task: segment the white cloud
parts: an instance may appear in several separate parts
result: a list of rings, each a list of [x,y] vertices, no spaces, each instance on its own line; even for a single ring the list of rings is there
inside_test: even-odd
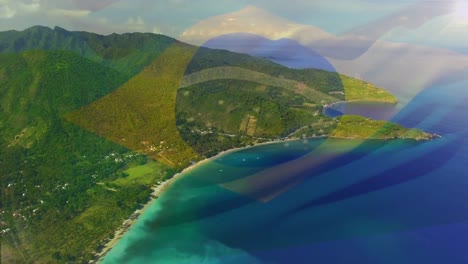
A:
[[[159,27],[153,27],[153,29],[152,33],[157,34],[162,34],[162,32]]]
[[[18,8],[20,12],[29,13],[31,13],[39,11],[40,7],[41,7],[40,2],[39,0],[33,0],[32,2],[28,3],[19,2],[18,4]]]
[[[24,2],[26,1],[8,0],[0,0],[0,19],[10,19],[18,15],[21,15],[33,13],[39,11],[41,7],[40,0],[35,0]]]
[[[114,4],[115,3],[119,2],[119,0],[73,0],[71,1],[77,9],[85,10],[96,11],[104,9]]]
[[[48,12],[48,13],[53,16],[62,17],[69,17],[77,18],[84,17],[88,16],[91,12],[92,11],[86,10],[80,10],[62,9],[53,9]]]
[[[110,20],[106,17],[100,17],[99,19],[98,17],[98,22],[104,24],[108,23],[109,21]]]
[[[124,24],[119,27],[118,31],[135,32],[150,32],[152,31],[152,27],[147,26],[144,20],[139,16],[135,17],[130,17]]]
[[[143,19],[139,16],[136,18],[134,18],[132,17],[127,20],[126,24],[132,26],[141,26],[145,25],[145,23]]]
[[[1,2],[0,5],[0,19],[8,19],[14,17],[16,13],[15,10],[11,9],[9,6],[5,5],[1,5]]]

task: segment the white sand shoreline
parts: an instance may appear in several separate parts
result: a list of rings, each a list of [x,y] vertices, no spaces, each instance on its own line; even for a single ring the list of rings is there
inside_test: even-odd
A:
[[[140,209],[136,210],[128,219],[124,221],[122,225],[114,234],[113,238],[108,241],[100,252],[96,253],[94,259],[88,263],[100,263],[106,255],[118,242],[133,225],[138,219],[164,192],[170,185],[178,179],[183,177],[189,172],[211,161],[219,158],[225,155],[235,152],[247,149],[264,145],[275,144],[301,140],[300,138],[283,138],[270,141],[263,142],[248,146],[235,148],[223,151],[212,157],[204,159],[184,169],[180,172],[175,174],[172,178],[162,182],[158,185],[152,187],[153,192],[152,192],[150,200]],[[356,138],[334,137],[328,136],[318,136],[314,137],[309,137],[306,139],[316,139],[325,138],[349,140],[360,140]]]
[[[296,138],[287,138],[285,139],[281,139],[270,141],[260,143],[248,146],[235,148],[223,151],[212,157],[204,159],[182,170],[181,172],[177,173],[171,178],[157,185],[152,187],[153,192],[151,193],[151,197],[149,201],[140,209],[136,210],[128,219],[124,221],[121,227],[115,231],[114,236],[104,245],[103,249],[95,254],[95,258],[88,263],[98,263],[102,261],[106,255],[118,242],[133,225],[138,219],[164,192],[173,182],[182,177],[188,172],[201,166],[224,155],[242,150],[269,144],[281,143],[291,141],[300,140]]]

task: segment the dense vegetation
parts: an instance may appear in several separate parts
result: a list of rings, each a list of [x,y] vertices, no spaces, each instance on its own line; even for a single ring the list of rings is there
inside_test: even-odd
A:
[[[288,79],[284,77],[278,77],[252,70],[230,66],[226,66],[222,67],[217,67],[203,70],[193,73],[184,76],[180,86],[181,88],[214,80],[224,80],[228,79],[232,80],[249,81],[264,85],[280,87],[295,93],[306,97],[312,101],[322,105],[332,103],[338,101],[339,99],[315,88],[309,86],[303,82],[292,79]],[[342,93],[338,93],[339,96]]]
[[[102,36],[84,32],[71,32],[58,28],[34,27],[21,32],[11,31],[0,33],[0,131],[0,187],[2,196],[0,202],[0,225],[2,248],[2,261],[43,262],[86,262],[116,228],[137,208],[149,198],[152,186],[193,162],[227,149],[275,139],[308,136],[371,137],[384,138],[404,136],[415,138],[426,138],[418,131],[408,131],[400,127],[385,123],[346,117],[337,120],[321,115],[324,104],[350,98],[362,100],[389,102],[395,99],[386,92],[370,84],[333,73],[316,70],[292,70],[262,59],[230,52],[202,49],[178,42],[165,36],[150,34],[130,34]]]
[[[425,140],[433,138],[435,136],[428,133],[426,133],[418,129],[408,129],[396,124],[385,121],[379,121],[373,120],[359,116],[349,115],[339,117],[339,125],[332,131],[331,135],[332,137],[349,138],[358,138],[381,139],[389,139],[404,138],[420,140]]]
[[[285,88],[238,80],[215,80],[184,87],[178,91],[176,110],[177,125],[182,136],[197,152],[205,156],[210,156],[227,149],[275,139],[312,137],[325,136],[341,138],[370,139],[383,139],[408,138],[420,140],[425,139],[430,139],[434,136],[419,130],[410,129],[385,121],[377,121],[358,116],[343,116],[337,119],[330,118],[322,114],[323,106],[310,98]]]
[[[90,103],[96,99],[109,93],[124,83],[128,77],[116,71],[100,65],[67,51],[46,52],[42,51],[30,51],[20,54],[0,54],[0,105],[2,112],[0,119],[0,127],[3,131],[2,137],[13,145],[20,144],[24,146],[30,145],[44,133],[51,119],[60,119],[61,115]]]
[[[10,249],[12,254],[21,253],[28,263],[34,260],[46,261],[54,258],[63,260],[90,259],[92,253],[103,239],[116,229],[128,215],[148,200],[151,185],[163,178],[166,169],[162,164],[158,173],[153,173],[151,182],[128,181],[124,184],[115,184],[128,176],[122,171],[127,167],[147,162],[146,158],[67,123],[58,122],[54,128],[49,129],[44,138],[29,149],[18,147],[5,147],[0,156],[1,167],[0,171],[2,195],[2,219],[5,223],[4,229],[9,231],[2,236],[3,246],[14,245]]]
[[[333,72],[315,69],[291,69],[272,62],[268,60],[223,50],[212,50],[205,48],[199,48],[187,68],[187,74],[195,73],[205,69],[209,69],[228,66],[233,67],[237,67],[267,74],[276,78],[293,80],[306,86],[314,90],[322,92],[324,94],[328,94],[338,100],[367,101],[389,103],[396,103],[397,99],[392,95],[386,91],[367,82],[355,79]],[[326,103],[331,98],[324,98]]]
[[[210,147],[212,144],[232,146],[234,140],[239,141],[238,136],[244,136],[244,142],[249,139],[277,139],[282,138],[300,128],[308,125],[329,122],[331,119],[321,114],[322,107],[307,97],[284,88],[269,86],[253,82],[237,80],[216,80],[183,88],[178,91],[176,109],[178,126],[184,139],[196,148],[198,152],[204,154],[214,152]],[[198,142],[211,142],[211,144],[202,144]]]
[[[2,230],[3,260],[14,262],[8,256],[19,257],[26,262],[37,260],[44,262],[53,260],[72,261],[80,258],[91,259],[91,254],[103,239],[120,225],[126,217],[149,198],[150,188],[155,182],[171,175],[175,172],[160,163],[146,181],[124,181],[127,177],[124,168],[147,163],[147,158],[69,123],[62,118],[64,114],[92,102],[119,87],[128,77],[123,74],[67,51],[30,51],[20,54],[0,54],[0,128],[2,132],[0,140],[0,179],[1,199],[0,230]]]

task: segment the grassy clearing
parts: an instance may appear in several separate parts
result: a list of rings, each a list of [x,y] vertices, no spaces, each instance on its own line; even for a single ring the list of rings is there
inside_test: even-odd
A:
[[[149,162],[147,164],[129,168],[123,171],[126,174],[128,174],[128,176],[124,178],[120,178],[110,183],[112,183],[120,186],[124,186],[132,184],[152,185],[156,183],[157,181],[161,180],[165,173],[167,167],[161,163],[155,162]]]

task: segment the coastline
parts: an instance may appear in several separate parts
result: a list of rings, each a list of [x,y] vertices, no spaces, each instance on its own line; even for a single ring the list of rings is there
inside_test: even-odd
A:
[[[108,240],[105,244],[102,249],[94,254],[94,259],[93,259],[87,263],[100,263],[106,255],[118,242],[133,225],[138,219],[140,215],[141,215],[147,210],[163,191],[170,183],[174,178],[172,178],[160,183],[160,184],[152,187],[153,192],[151,194],[148,202],[144,204],[142,208],[135,210],[122,224],[114,233],[112,237],[108,239]]]
[[[94,254],[95,258],[88,263],[100,263],[108,253],[118,242],[133,225],[138,219],[167,189],[172,183],[186,175],[189,172],[211,161],[219,158],[223,156],[234,152],[264,145],[275,144],[293,141],[301,140],[301,138],[291,138],[287,137],[284,138],[267,141],[247,146],[239,147],[223,151],[211,157],[207,158],[187,167],[180,172],[176,173],[173,177],[152,187],[153,192],[151,194],[148,202],[144,204],[142,208],[137,210],[129,216],[129,218],[123,222],[122,226],[115,231],[114,235],[110,240],[106,242],[102,249]],[[350,140],[358,140],[361,138],[347,137],[339,137],[323,135],[323,136],[308,137],[307,139],[317,139],[324,138]],[[390,140],[388,139],[374,139],[377,140]]]
[[[129,216],[115,232],[111,239],[105,243],[104,247],[98,252],[94,254],[95,258],[88,263],[100,263],[104,258],[107,254],[118,242],[125,234],[135,223],[138,219],[164,192],[171,184],[186,173],[209,161],[212,158],[202,160],[184,169],[180,172],[175,174],[172,178],[166,180],[157,185],[153,186],[151,189],[153,190],[149,198],[148,202],[144,204],[142,208],[137,210]]]
[[[148,202],[144,204],[142,208],[135,210],[135,212],[130,215],[114,233],[114,235],[108,240],[100,251],[94,254],[94,259],[88,262],[91,263],[100,263],[104,259],[107,254],[118,242],[135,223],[138,219],[167,189],[170,185],[178,179],[183,177],[189,172],[213,160],[225,155],[242,150],[265,145],[285,142],[299,140],[298,138],[283,138],[285,139],[280,139],[258,143],[253,145],[235,148],[223,151],[214,156],[207,158],[187,167],[180,172],[176,173],[173,177],[152,187],[153,192],[151,194]]]

